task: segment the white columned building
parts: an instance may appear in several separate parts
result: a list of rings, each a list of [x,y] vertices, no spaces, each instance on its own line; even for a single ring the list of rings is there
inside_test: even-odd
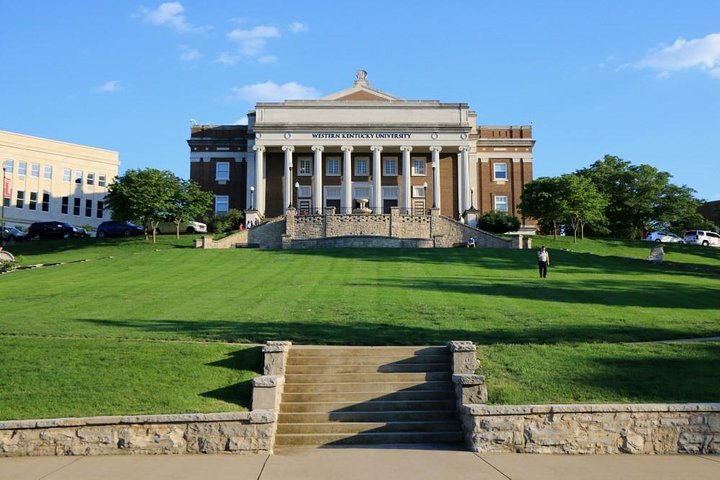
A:
[[[264,215],[265,209],[265,171],[264,160],[265,146],[257,145],[252,147],[255,152],[255,169],[256,167],[255,176],[256,184],[254,185],[255,203],[255,209],[259,212],[261,216]]]
[[[432,193],[433,197],[432,206],[435,208],[441,208],[441,202],[440,165],[440,152],[442,151],[442,147],[436,145],[429,147],[432,155],[432,162],[431,166],[432,170]]]
[[[403,184],[403,197],[402,204],[403,212],[407,214],[412,211],[412,198],[411,194],[412,190],[411,159],[410,155],[412,151],[412,146],[405,145],[400,147],[402,154],[403,164],[402,168]]]
[[[295,147],[291,145],[281,147],[285,154],[284,159],[284,180],[283,203],[283,212],[293,203],[292,201],[293,193],[292,195],[293,181],[292,171],[293,169],[293,154]]]
[[[373,155],[372,174],[373,184],[372,186],[373,190],[373,194],[371,207],[373,212],[377,214],[382,213],[383,206],[382,201],[382,192],[381,181],[382,177],[381,162],[381,155],[383,148],[382,146],[374,145],[370,147]]]
[[[322,155],[325,148],[321,145],[313,145],[311,148],[314,154],[313,181],[313,193],[312,200],[313,210],[316,214],[322,212],[323,194],[323,183],[322,178],[323,178]]]
[[[343,201],[341,204],[341,213],[351,213],[353,209],[352,183],[352,173],[353,175],[351,160],[351,155],[355,147],[352,146],[343,145],[341,149],[343,153],[342,184],[343,192]]]

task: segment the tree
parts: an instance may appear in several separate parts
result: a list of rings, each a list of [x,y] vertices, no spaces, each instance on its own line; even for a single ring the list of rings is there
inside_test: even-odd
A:
[[[574,174],[566,174],[559,177],[566,207],[565,215],[566,219],[570,222],[573,228],[574,242],[577,242],[577,234],[579,229],[581,235],[581,239],[584,239],[584,228],[587,222],[592,222],[599,223],[605,219],[604,210],[608,203],[604,196],[600,194],[589,178],[584,177]]]
[[[159,223],[164,220],[172,208],[180,187],[181,180],[171,172],[149,168],[141,170],[128,170],[124,175],[117,177],[109,187],[105,200],[112,211],[112,218],[116,220],[131,220],[144,226],[146,239],[149,229],[152,233],[153,244],[156,242],[156,231]]]
[[[520,221],[514,216],[503,212],[491,211],[483,215],[478,221],[478,228],[489,232],[498,233],[504,233],[510,231],[517,231],[520,226]]]
[[[191,180],[186,180],[178,179],[175,192],[167,210],[167,214],[166,218],[172,221],[176,227],[176,238],[180,237],[180,226],[182,222],[190,220],[205,214],[211,207],[214,199],[213,192],[203,191],[197,183]]]
[[[546,227],[552,226],[552,230],[555,238],[557,239],[558,225],[566,216],[567,208],[567,204],[563,194],[563,190],[562,181],[557,177],[541,177],[526,184],[521,195],[521,202],[518,208],[522,212],[523,216],[532,218],[536,220]]]

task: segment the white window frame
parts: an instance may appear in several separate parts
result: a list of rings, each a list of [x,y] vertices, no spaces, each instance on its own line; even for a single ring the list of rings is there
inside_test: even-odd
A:
[[[324,195],[325,200],[341,200],[342,196],[342,186],[325,186],[324,189],[325,190]]]
[[[214,165],[216,166],[215,179],[217,181],[230,181],[230,162],[218,162]]]
[[[369,176],[369,169],[370,157],[356,157],[354,163],[354,175],[358,177],[365,177]],[[362,164],[364,164],[364,171],[361,171],[359,167]]]
[[[312,157],[297,157],[297,176],[312,176]]]
[[[353,200],[356,200],[362,198],[368,199],[368,201],[372,201],[372,189],[370,184],[353,184]]]
[[[507,181],[508,179],[507,166],[507,162],[493,162],[493,179],[496,181]],[[498,173],[502,173],[504,176],[498,176]],[[503,168],[497,168],[501,166]]]
[[[44,173],[43,175],[45,179],[49,179],[50,181],[52,178],[53,170],[53,166],[51,165],[45,165],[44,169]]]
[[[18,164],[18,176],[19,176],[23,177],[27,175],[27,162],[23,161],[19,161]]]
[[[312,194],[312,189],[310,185],[300,185],[297,190],[297,194],[298,198],[311,198]]]
[[[382,200],[399,200],[399,187],[395,186],[382,186]]]
[[[508,196],[504,195],[495,195],[494,198],[494,210],[500,212],[509,213],[509,200]],[[504,209],[497,208],[501,205],[504,205]]]
[[[427,162],[425,157],[411,157],[411,176],[426,176],[426,164]],[[421,165],[421,169],[416,168],[419,165]],[[416,166],[416,161],[418,163]]]
[[[387,157],[383,158],[383,176],[398,176],[398,157]],[[388,172],[388,165],[394,164],[393,172]]]
[[[95,173],[93,172],[88,172],[86,176],[86,184],[89,185],[94,185],[95,183]]]
[[[340,176],[340,157],[328,156],[326,162],[326,176]],[[337,165],[337,170],[336,172],[332,172],[330,167],[332,163]]]
[[[107,175],[101,174],[99,175],[98,176],[98,186],[101,187],[107,187],[106,176]]]
[[[426,190],[424,186],[420,185],[421,186],[415,185],[413,186],[412,187],[412,197],[415,198],[425,198],[426,194]]]
[[[72,181],[72,169],[68,168],[64,168],[63,173],[63,181],[69,183]]]
[[[223,214],[229,211],[229,195],[215,195],[215,201],[214,210],[215,214]],[[219,207],[224,204],[225,210],[220,210]]]
[[[31,166],[31,177],[38,178],[40,177],[40,164],[38,163],[32,163]]]
[[[5,159],[2,165],[6,172],[6,173],[13,174],[14,172],[14,160],[12,159]]]
[[[76,170],[74,173],[74,183],[83,185],[82,184],[83,182],[84,173],[82,170]]]

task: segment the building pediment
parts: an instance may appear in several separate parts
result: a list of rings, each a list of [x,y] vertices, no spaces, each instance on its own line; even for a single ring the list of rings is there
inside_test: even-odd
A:
[[[323,100],[346,101],[393,101],[404,100],[401,98],[371,87],[367,79],[367,72],[363,70],[359,70],[356,75],[356,79],[352,87],[340,91],[329,95],[323,98]]]

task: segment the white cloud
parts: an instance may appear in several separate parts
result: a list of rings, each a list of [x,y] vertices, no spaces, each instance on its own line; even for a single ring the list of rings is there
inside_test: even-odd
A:
[[[119,80],[110,80],[99,86],[94,89],[96,92],[105,93],[111,93],[116,92],[123,89]]]
[[[228,38],[241,43],[240,51],[244,54],[250,56],[256,56],[263,50],[269,38],[280,38],[280,32],[276,27],[260,25],[250,29],[234,29],[228,34]]]
[[[179,47],[181,51],[180,56],[181,60],[189,62],[194,61],[199,59],[203,56],[198,49],[192,48],[183,45]]]
[[[688,69],[698,69],[720,78],[720,33],[712,33],[702,38],[688,40],[681,38],[677,39],[673,44],[659,48],[635,64],[635,67],[655,69],[660,71],[661,78],[667,77],[669,72]]]
[[[308,27],[304,24],[300,22],[292,22],[289,27],[292,32],[295,33],[303,32],[308,30]]]
[[[188,22],[183,13],[185,9],[180,2],[165,2],[153,10],[141,6],[140,11],[145,21],[154,25],[163,26],[168,26],[176,29],[179,31],[201,31],[213,28],[209,26],[197,27]]]
[[[228,52],[222,52],[215,60],[216,63],[220,63],[226,65],[231,65],[235,64],[239,60],[239,56]]]
[[[246,116],[239,119],[235,122],[235,125],[248,125],[248,117]]]
[[[268,64],[277,62],[277,57],[273,55],[266,55],[258,58],[258,62],[264,64]]]
[[[320,93],[315,88],[301,85],[296,82],[288,82],[281,85],[271,81],[266,82],[233,87],[230,95],[226,98],[229,100],[244,100],[251,103],[266,101],[272,102],[277,101],[282,101],[288,99],[314,99],[320,97]]]

